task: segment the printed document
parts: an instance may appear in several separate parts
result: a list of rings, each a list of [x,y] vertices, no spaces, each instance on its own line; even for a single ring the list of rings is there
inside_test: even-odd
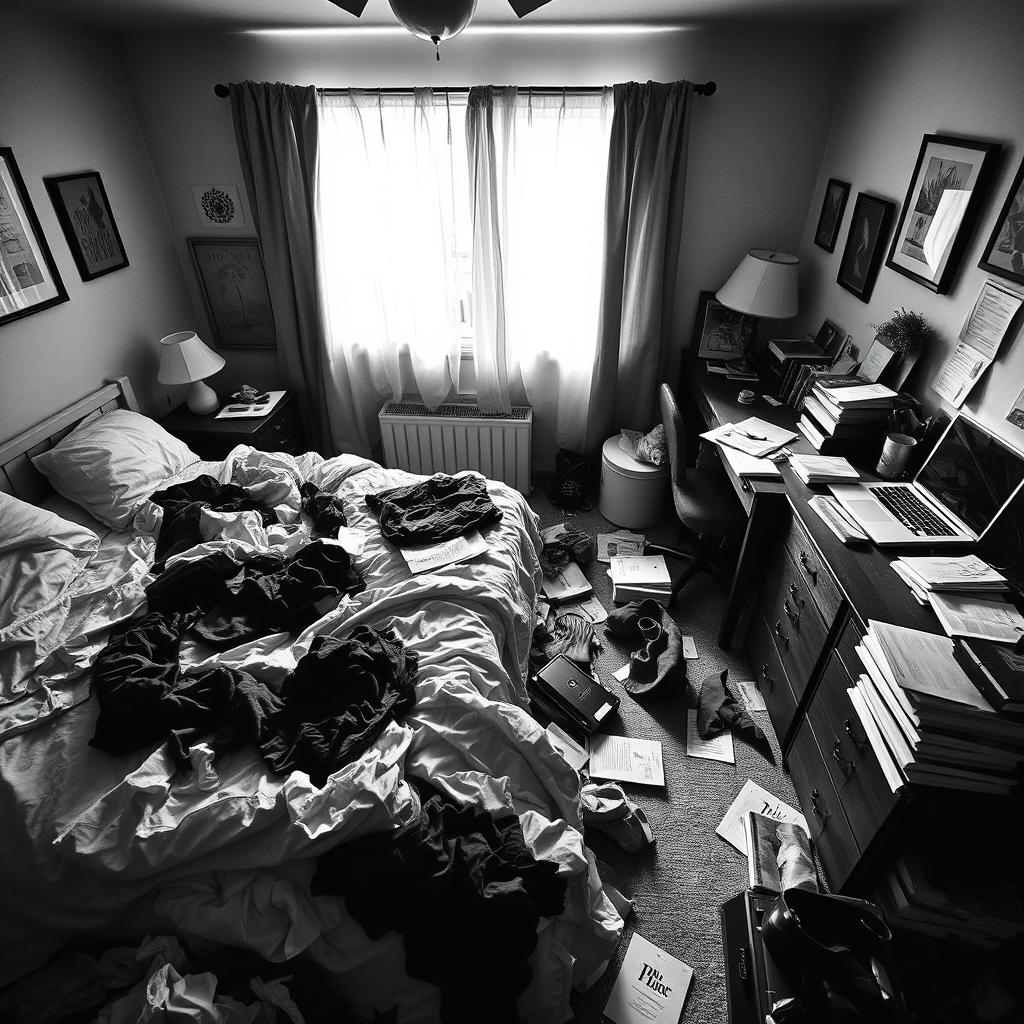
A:
[[[622,529],[608,534],[597,534],[597,561],[609,564],[611,557],[618,556],[642,555],[646,541],[645,535]]]
[[[961,406],[975,384],[995,358],[1010,323],[1024,300],[1020,294],[988,279],[983,285],[972,310],[963,325],[956,345],[941,367],[931,388],[957,409]]]
[[[453,538],[437,544],[402,548],[402,553],[412,574],[429,572],[448,565],[469,560],[487,551],[488,547],[486,542],[478,532],[472,532],[466,535]]]
[[[731,691],[740,698],[748,711],[753,712],[762,712],[767,710],[763,695],[753,680],[729,680],[728,684]]]
[[[981,599],[970,595],[930,592],[928,598],[947,635],[991,640],[998,642],[1016,643],[1024,634],[1024,618],[1013,605],[1006,602]]]
[[[696,709],[690,708],[687,717],[686,744],[686,755],[735,764],[734,744],[732,732],[728,729],[717,735],[707,739],[700,737],[697,727],[697,716]]]
[[[732,845],[743,854],[747,854],[746,839],[742,821],[749,810],[785,823],[797,823],[810,835],[810,831],[803,815],[790,805],[776,797],[752,780],[747,781],[727,811],[722,821],[716,830],[717,834]]]
[[[593,777],[657,786],[664,786],[664,773],[661,742],[609,735],[596,735],[591,738],[590,773]]]
[[[573,612],[588,620],[595,625],[605,622],[609,614],[595,594],[592,594],[580,601],[575,601],[560,605],[560,612]]]
[[[798,435],[787,428],[778,426],[757,417],[750,417],[737,424],[728,423],[701,434],[702,438],[717,444],[735,448],[756,458],[763,458],[795,439]]]
[[[693,969],[634,932],[631,938],[616,981],[604,1010],[604,1015],[616,1024],[677,1024],[693,977]]]
[[[561,567],[556,575],[552,577],[545,577],[542,586],[542,591],[546,599],[552,603],[569,601],[591,593],[592,587],[577,564],[569,561],[565,566]]]

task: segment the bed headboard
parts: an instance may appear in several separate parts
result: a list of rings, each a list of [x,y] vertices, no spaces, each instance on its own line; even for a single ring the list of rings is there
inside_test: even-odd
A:
[[[0,490],[31,503],[37,503],[52,494],[52,486],[33,466],[31,458],[53,447],[68,434],[86,417],[97,411],[105,412],[118,408],[140,411],[130,382],[127,377],[118,377],[105,386],[49,417],[37,425],[7,441],[0,443]]]

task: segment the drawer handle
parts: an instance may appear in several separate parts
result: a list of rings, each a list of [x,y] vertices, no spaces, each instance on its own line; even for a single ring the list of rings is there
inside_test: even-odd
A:
[[[799,558],[802,566],[806,574],[810,576],[814,585],[817,583],[818,570],[810,566],[808,557],[805,551],[801,550]]]
[[[775,683],[774,677],[771,673],[768,663],[763,663],[761,669],[763,678],[768,684],[770,689],[774,689]]]
[[[774,626],[774,631],[779,640],[780,640],[785,644],[787,649],[788,649],[790,641],[788,635],[784,633],[780,621],[777,621]]]
[[[825,830],[828,820],[832,814],[821,802],[821,795],[817,789],[812,789],[811,794],[811,809],[815,816],[821,819],[821,831]]]
[[[832,750],[832,755],[845,775],[850,776],[856,767],[856,762],[851,759],[845,758],[842,754],[841,742],[838,738],[834,738],[834,742]]]
[[[789,593],[796,605],[801,607],[805,603],[804,599],[800,596],[800,591],[793,582],[789,586]]]
[[[848,718],[844,720],[844,730],[857,748],[862,750],[867,746],[868,742],[866,735],[859,738],[855,734],[851,720]]]
[[[784,602],[784,611],[792,625],[796,628],[799,628],[800,616],[799,612],[790,607],[788,600],[787,598]]]

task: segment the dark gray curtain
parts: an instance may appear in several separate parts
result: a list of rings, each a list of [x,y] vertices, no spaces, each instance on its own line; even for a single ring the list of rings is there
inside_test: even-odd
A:
[[[245,182],[263,256],[276,329],[279,364],[287,387],[299,393],[299,402],[311,444],[325,455],[336,454],[330,423],[324,338],[317,283],[315,209],[318,138],[317,96],[315,88],[275,83],[242,82],[229,85],[236,140]]]
[[[605,439],[622,427],[645,430],[652,425],[659,382],[666,378],[671,359],[671,320],[681,234],[692,85],[686,81],[673,83],[627,83],[614,85],[614,109],[609,152],[604,270],[597,352],[589,406],[586,440],[587,451],[597,452]]]

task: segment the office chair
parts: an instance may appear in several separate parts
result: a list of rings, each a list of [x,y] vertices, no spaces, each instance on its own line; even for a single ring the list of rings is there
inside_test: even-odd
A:
[[[689,564],[673,586],[670,601],[671,605],[688,581],[699,571],[706,571],[728,587],[729,579],[711,560],[723,543],[739,540],[745,531],[747,522],[745,513],[723,469],[694,468],[686,466],[686,431],[676,400],[668,384],[662,383],[659,390],[661,416],[666,435],[670,464],[670,483],[675,510],[682,526],[697,536],[695,551],[690,552],[657,544],[646,544],[645,554],[660,554],[689,560]]]

